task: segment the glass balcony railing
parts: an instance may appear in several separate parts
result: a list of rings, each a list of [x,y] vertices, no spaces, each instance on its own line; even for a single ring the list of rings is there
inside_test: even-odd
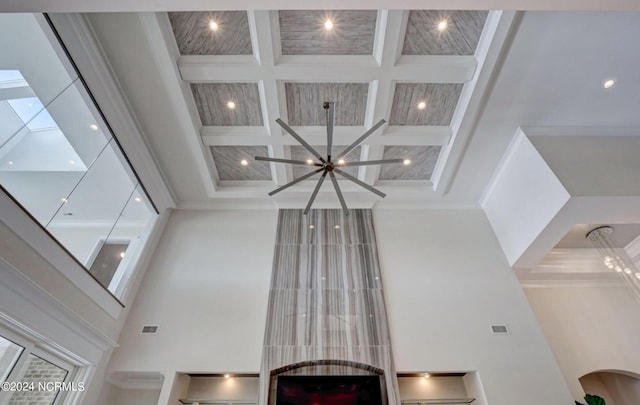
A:
[[[0,120],[0,184],[16,200],[106,288],[118,297],[124,288],[137,257],[144,237],[157,213],[79,77],[43,16],[30,14],[0,14]]]

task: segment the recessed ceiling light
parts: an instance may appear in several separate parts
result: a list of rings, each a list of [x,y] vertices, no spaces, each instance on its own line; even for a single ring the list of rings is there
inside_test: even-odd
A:
[[[640,273],[635,273],[635,275],[639,280],[640,278]]]
[[[403,162],[404,165],[407,166],[411,164],[411,160],[409,159],[404,159]]]
[[[309,165],[312,165],[314,163],[312,159],[308,159],[307,161],[306,159],[306,163]]]
[[[33,103],[28,103],[27,105],[28,107],[32,107],[33,105]]]
[[[89,127],[92,131],[98,131],[99,128],[98,125],[94,124],[90,124]]]
[[[234,110],[236,108],[236,104],[232,101],[229,101],[227,104],[228,109]]]
[[[209,24],[209,28],[213,31],[217,31],[219,28],[219,26],[216,21],[212,20],[210,20]]]
[[[242,166],[246,166],[248,165],[248,161],[246,159],[242,159],[240,162],[240,163]]]
[[[309,227],[310,229],[314,229],[316,227],[312,224],[310,224]]]
[[[230,374],[224,374],[224,378],[227,379],[231,377]]]
[[[13,165],[15,163],[13,161],[9,161],[8,163],[9,165]]]
[[[336,225],[335,224],[334,229],[340,229],[340,225]]]
[[[608,89],[614,86],[615,82],[616,81],[612,79],[608,79],[603,83],[603,87],[606,89]]]
[[[333,22],[329,19],[327,19],[324,24],[325,29],[328,30],[332,30],[333,26]]]
[[[339,159],[337,163],[340,165],[344,165],[345,163],[344,159]]]
[[[143,200],[139,197],[135,197],[134,200],[134,201],[139,203],[140,202]]]
[[[70,160],[69,163],[70,164],[72,165],[76,163],[75,162],[74,160]]]
[[[424,101],[420,101],[417,106],[418,109],[420,110],[424,110],[426,107],[426,102]]]
[[[65,203],[69,201],[65,198],[61,198],[61,200],[64,204]]]
[[[443,31],[447,29],[448,25],[448,24],[447,20],[442,20],[438,23],[437,27],[439,31]]]
[[[424,372],[423,377],[426,379],[430,378],[430,374],[429,373],[425,373]]]
[[[379,280],[379,277],[377,276],[376,275],[375,280]]]
[[[120,255],[121,258],[124,258],[125,256],[125,252],[121,252]]]

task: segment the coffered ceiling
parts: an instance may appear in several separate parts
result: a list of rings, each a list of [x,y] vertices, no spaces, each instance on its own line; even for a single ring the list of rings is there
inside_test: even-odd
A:
[[[238,206],[304,207],[315,184],[312,177],[271,198],[267,193],[306,172],[305,166],[294,169],[283,164],[255,162],[254,155],[289,159],[307,152],[274,121],[281,117],[313,147],[327,144],[322,101],[336,101],[335,146],[349,145],[382,118],[387,122],[347,158],[369,160],[400,156],[412,160],[410,167],[353,167],[358,178],[388,194],[384,200],[344,179],[340,184],[349,207],[394,206],[433,207],[476,206],[506,148],[519,126],[542,128],[589,126],[588,135],[605,126],[614,135],[617,127],[640,128],[639,117],[628,108],[637,102],[637,53],[623,51],[634,47],[632,36],[639,30],[635,13],[468,11],[422,10],[414,2],[406,9],[367,10],[362,2],[350,0],[322,11],[301,3],[301,10],[291,10],[276,1],[267,3],[271,10],[253,9],[234,12],[231,2],[220,2],[220,10],[207,10],[203,2],[184,2],[186,10],[158,11],[157,6],[145,5],[155,13],[98,13],[85,15],[144,133],[144,139],[180,208]],[[315,207],[339,207],[331,184],[326,183],[318,196]],[[601,84],[611,76],[621,83],[606,91]],[[332,31],[324,28],[327,18],[332,20]],[[217,23],[217,30],[211,30],[211,20]],[[437,28],[446,18],[446,28]]]
[[[347,156],[346,161],[402,158],[411,160],[409,167],[398,165],[347,167],[346,172],[373,186],[433,192],[445,168],[457,164],[449,154],[473,94],[478,91],[477,78],[490,47],[500,48],[502,39],[493,37],[499,24],[509,25],[511,18],[499,12],[475,11],[308,10],[240,11],[207,10],[198,12],[178,12],[158,13],[146,23],[162,33],[164,45],[174,61],[181,83],[182,97],[202,145],[200,157],[207,169],[201,173],[213,199],[230,193],[242,199],[242,193],[264,192],[285,184],[309,172],[310,168],[254,161],[255,156],[300,160],[310,159],[309,153],[274,121],[281,118],[322,154],[326,153],[325,112],[322,107],[325,101],[335,102],[334,144],[336,149],[345,148],[382,118],[387,123]],[[341,179],[346,194],[369,194],[367,190]],[[305,193],[315,182],[313,176],[291,190]]]

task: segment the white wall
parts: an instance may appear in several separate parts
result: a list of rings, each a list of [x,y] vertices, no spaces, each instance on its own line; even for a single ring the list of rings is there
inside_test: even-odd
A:
[[[586,374],[601,370],[622,370],[640,374],[640,350],[638,350],[638,336],[640,336],[640,317],[639,304],[625,287],[590,286],[578,287],[526,288],[525,293],[538,319],[562,371],[565,376],[576,399],[582,398],[581,388],[578,379]]]
[[[523,132],[518,129],[481,200],[481,204],[489,220],[510,265],[523,266],[518,261],[571,197],[550,167]],[[552,241],[544,253],[556,243]]]
[[[277,210],[210,210],[206,211],[177,211],[173,212],[135,301],[119,341],[120,347],[114,352],[109,371],[163,371],[167,377],[176,372],[259,372],[276,231]],[[157,335],[142,335],[139,330],[146,324],[160,325]]]
[[[400,372],[478,370],[489,403],[493,405],[529,404],[564,405],[571,403],[571,397],[558,367],[522,291],[520,286],[506,260],[483,212],[479,210],[448,210],[412,211],[376,210],[374,216],[396,367]],[[491,335],[490,324],[505,324],[510,328],[510,335]]]

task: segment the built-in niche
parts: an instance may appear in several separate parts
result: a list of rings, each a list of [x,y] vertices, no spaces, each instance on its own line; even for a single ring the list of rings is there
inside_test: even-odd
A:
[[[182,404],[196,404],[200,405],[215,404],[254,405],[258,403],[259,381],[259,375],[257,374],[189,374],[189,380],[186,392],[183,397],[178,401]]]
[[[449,372],[447,373],[399,373],[397,376],[401,404],[406,405],[426,405],[437,404],[460,405],[473,403],[474,405],[487,404],[479,386],[479,378],[476,372]]]

